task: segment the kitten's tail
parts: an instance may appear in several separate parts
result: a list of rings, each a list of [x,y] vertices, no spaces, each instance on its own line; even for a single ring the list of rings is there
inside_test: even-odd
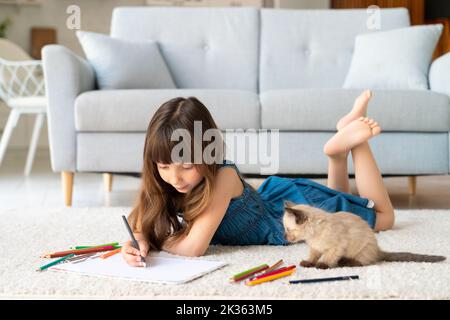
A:
[[[447,258],[443,256],[429,255],[416,254],[408,252],[388,252],[380,251],[380,261],[397,262],[433,262],[431,263],[443,261]]]

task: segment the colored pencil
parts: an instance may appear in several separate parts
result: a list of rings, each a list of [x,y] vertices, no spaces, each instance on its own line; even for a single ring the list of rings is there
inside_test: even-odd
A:
[[[297,267],[295,265],[291,265],[291,266],[281,268],[262,274],[257,276],[253,278],[249,279],[249,281],[253,281],[254,280],[259,279],[276,274],[284,272],[292,269]]]
[[[254,279],[256,280],[246,282],[246,285],[251,286],[257,285],[262,283],[271,281],[284,277],[292,275],[296,270],[296,268],[294,268],[283,272],[267,276],[259,279]]]
[[[247,275],[252,274],[262,269],[265,270],[270,267],[266,264],[262,264],[262,265],[257,266],[241,272],[233,276],[233,279],[237,279]]]
[[[121,248],[117,248],[119,249],[116,249],[112,251],[110,251],[100,256],[103,259],[105,259],[120,252],[121,250]]]
[[[351,280],[355,280],[359,279],[359,276],[357,275],[353,275],[355,276],[345,276],[339,277],[325,278],[311,279],[295,280],[291,280],[290,282],[291,284],[304,283],[314,283],[330,281],[336,281]]]
[[[140,248],[138,243],[134,235],[128,222],[126,217],[123,215],[122,214],[122,218],[128,232],[132,240],[133,247],[139,251],[140,251]],[[141,255],[140,255],[142,267],[146,267],[146,262],[145,258]]]
[[[73,257],[66,259],[66,262],[72,262],[85,259],[90,257],[96,254],[97,253],[85,253],[87,254],[78,255],[74,255]]]
[[[98,253],[94,253],[93,255],[86,257],[83,259],[81,259],[75,262],[76,263],[88,260],[93,259],[99,258],[102,254],[104,252],[96,252]]]
[[[280,260],[266,270],[265,273],[266,273],[270,272],[274,270],[280,266],[284,263],[283,259],[280,259]]]
[[[68,251],[51,253],[44,255],[44,258],[51,258],[62,257],[72,253],[76,255],[78,255],[95,252],[107,251],[114,250],[114,246],[106,246],[104,247],[94,248],[75,250],[70,250]]]
[[[101,247],[110,246],[118,246],[119,244],[118,242],[114,242],[112,243],[108,243],[99,245],[89,246],[78,246],[72,247],[69,249],[74,250],[85,249]]]
[[[265,275],[275,270],[284,263],[283,259],[281,259],[273,265],[271,266],[267,269],[260,273],[258,273],[254,274],[254,278],[264,275]]]
[[[39,267],[40,268],[35,271],[42,271],[50,267],[60,263],[64,261],[69,258],[73,257],[74,256],[73,252],[72,254],[69,254],[61,258],[51,262],[43,266]]]
[[[230,280],[237,282],[247,278],[257,273],[265,270],[269,268],[270,267],[266,264],[262,264],[264,265],[257,266],[239,273],[233,276]]]

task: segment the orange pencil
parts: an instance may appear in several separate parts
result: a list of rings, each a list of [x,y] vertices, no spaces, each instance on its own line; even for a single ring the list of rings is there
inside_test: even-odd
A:
[[[110,251],[100,256],[100,258],[105,259],[120,252],[121,252],[121,248],[117,248],[119,249],[116,249],[112,251]]]

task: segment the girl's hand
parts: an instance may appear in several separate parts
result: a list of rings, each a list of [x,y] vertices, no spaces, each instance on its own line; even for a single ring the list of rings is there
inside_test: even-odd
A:
[[[121,252],[124,259],[127,263],[129,265],[135,267],[143,267],[143,265],[141,261],[141,256],[145,258],[147,255],[149,250],[149,246],[147,242],[144,240],[137,240],[137,241],[139,245],[140,251],[134,248],[131,240],[129,240],[122,245],[122,249]]]

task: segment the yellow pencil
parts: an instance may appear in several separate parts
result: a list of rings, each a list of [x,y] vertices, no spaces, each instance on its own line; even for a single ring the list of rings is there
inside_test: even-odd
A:
[[[280,273],[258,279],[252,280],[254,281],[249,281],[245,284],[251,286],[266,282],[270,281],[284,277],[291,275],[296,271],[296,268]]]

